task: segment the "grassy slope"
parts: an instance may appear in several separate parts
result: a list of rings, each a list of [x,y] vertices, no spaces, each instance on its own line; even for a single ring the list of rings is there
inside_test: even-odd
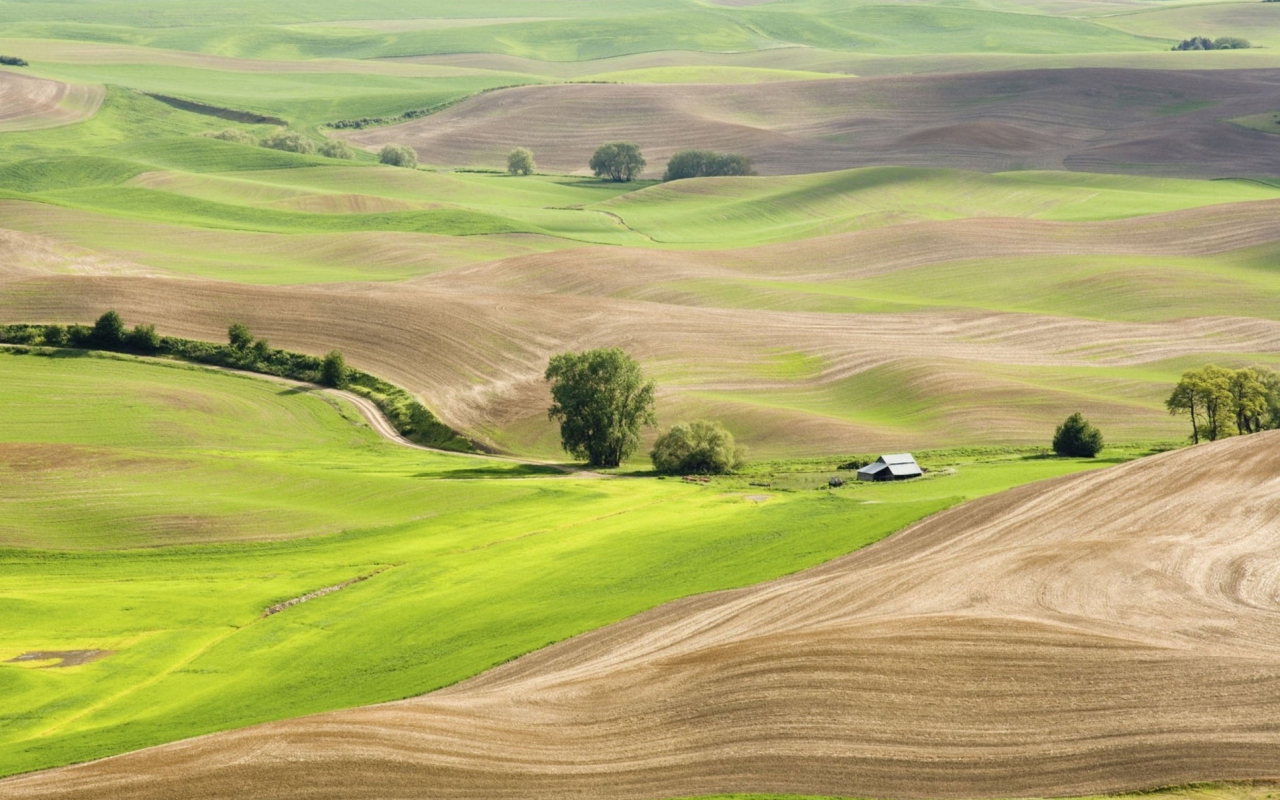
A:
[[[962,466],[956,475],[902,486],[857,487],[840,494],[777,491],[760,506],[744,500],[731,483],[698,488],[671,481],[504,480],[527,471],[509,464],[411,451],[388,445],[319,398],[248,378],[121,360],[0,355],[0,391],[7,412],[0,424],[0,504],[7,510],[0,538],[0,662],[31,650],[110,649],[117,653],[97,663],[66,669],[0,663],[0,772],[7,773],[74,761],[253,722],[411,695],[446,685],[525,651],[690,593],[743,585],[803,568],[869,543],[913,520],[968,497],[1091,466],[1095,462],[1031,460]],[[258,615],[273,603],[381,569],[373,579],[264,619]]]

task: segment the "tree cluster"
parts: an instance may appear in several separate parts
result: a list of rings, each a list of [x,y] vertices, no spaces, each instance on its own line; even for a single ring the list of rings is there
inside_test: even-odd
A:
[[[687,423],[679,423],[659,436],[650,455],[656,471],[664,474],[705,475],[730,473],[740,468],[745,461],[745,448],[736,445],[732,434],[717,422],[699,420]]]
[[[23,67],[29,66],[29,64],[26,60],[16,56],[0,55],[0,65]]]
[[[329,140],[320,145],[318,149],[313,142],[296,131],[277,131],[265,137],[258,138],[243,130],[232,128],[228,128],[216,133],[204,134],[208,137],[237,144],[254,145],[277,150],[302,154],[318,154],[326,157],[345,160],[353,160],[356,152],[345,141]]]
[[[1280,427],[1280,375],[1268,368],[1256,366],[1239,369],[1225,368],[1210,364],[1184,373],[1165,405],[1171,415],[1187,414],[1192,426],[1191,440],[1196,444],[1203,440],[1211,441],[1239,434],[1247,434]]]
[[[416,152],[407,146],[396,144],[386,144],[379,153],[379,161],[383,164],[399,167],[410,168],[416,168],[418,161]]]
[[[751,160],[745,156],[734,154],[719,154],[711,151],[688,150],[675,153],[669,161],[662,181],[671,181],[699,177],[738,176],[755,175]]]
[[[1223,36],[1213,40],[1203,36],[1197,36],[1184,40],[1170,49],[1174,51],[1196,51],[1242,49],[1249,49],[1252,45],[1247,39],[1231,36]]]
[[[594,153],[588,165],[596,177],[607,177],[614,182],[630,182],[640,175],[647,163],[643,157],[638,145],[628,142],[613,142],[600,146]]]
[[[272,348],[265,339],[255,338],[246,325],[237,322],[229,327],[227,344],[158,335],[154,325],[142,324],[127,329],[119,313],[106,311],[93,325],[0,325],[0,344],[79,348],[172,357],[188,361],[249,371],[348,389],[373,401],[402,435],[421,444],[448,449],[470,451],[475,449],[473,444],[442,423],[424,406],[403,389],[372,375],[346,366],[341,353],[335,350],[323,358]]]

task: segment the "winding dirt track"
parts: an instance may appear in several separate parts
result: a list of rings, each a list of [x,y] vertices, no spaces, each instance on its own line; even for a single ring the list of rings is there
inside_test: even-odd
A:
[[[456,686],[417,699],[275,723],[0,782],[2,798],[198,799],[205,798],[659,798],[725,791],[788,792],[870,797],[1062,796],[1218,779],[1262,779],[1280,776],[1280,433],[1267,433],[1156,456],[1098,472],[1031,485],[947,511],[876,545],[804,573],[746,589],[686,599],[536,653]]]
[[[730,151],[750,156],[761,175],[804,173],[874,165],[935,166],[989,171],[1034,168],[1201,177],[1280,175],[1280,137],[1227,124],[1224,120],[1280,108],[1280,70],[1203,71],[1111,69],[1071,69],[890,77],[735,85],[552,85],[515,88],[481,95],[438,114],[404,124],[341,134],[352,142],[371,149],[392,141],[412,145],[424,162],[437,164],[503,166],[507,151],[518,145],[532,148],[541,167],[558,171],[582,170],[599,143],[623,138],[640,144],[649,160],[648,176],[659,177],[670,154],[689,147]],[[562,122],[567,119],[578,121],[569,131]]]

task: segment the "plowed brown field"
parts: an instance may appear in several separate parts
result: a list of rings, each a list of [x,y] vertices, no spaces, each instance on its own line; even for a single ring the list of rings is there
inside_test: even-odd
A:
[[[0,69],[0,132],[31,130],[53,127],[79,121],[94,115],[101,103],[106,92],[102,86],[74,85],[32,77]]]
[[[949,510],[874,546],[808,571],[759,586],[686,599],[530,655],[456,686],[418,699],[280,722],[0,782],[4,798],[426,798],[657,798],[724,792],[786,792],[868,797],[1062,796],[1218,779],[1265,779],[1280,772],[1280,432],[1232,439],[1018,489]]]
[[[889,273],[965,259],[1094,254],[1205,255],[1280,242],[1280,218],[1271,202],[1182,211],[1143,219],[1084,223],[989,219],[916,223],[746,250],[679,252],[600,247],[525,256],[454,269],[405,283],[270,287],[101,274],[52,276],[39,267],[47,253],[24,260],[29,269],[0,272],[0,321],[87,321],[114,307],[130,322],[152,321],[169,334],[221,340],[230,321],[243,321],[277,346],[321,354],[337,346],[355,364],[418,392],[447,422],[502,448],[548,456],[558,452],[542,373],[550,355],[569,349],[619,345],[634,353],[660,381],[659,414],[664,421],[701,416],[723,419],[742,432],[756,454],[850,453],[886,448],[1005,442],[1040,442],[1060,419],[1079,409],[1100,420],[1115,441],[1183,437],[1183,425],[1157,407],[1168,387],[1110,383],[1085,397],[1054,377],[1028,378],[1027,371],[1141,366],[1185,355],[1211,360],[1223,353],[1254,354],[1266,360],[1280,350],[1280,321],[1273,317],[1172,316],[1144,322],[942,307],[870,314],[832,313],[786,305],[794,295],[771,295],[770,284],[820,287],[828,281]],[[890,392],[927,410],[892,427],[858,413],[864,399]],[[700,283],[751,284],[760,302],[742,308],[686,287]],[[142,269],[123,252],[75,270],[118,273]],[[802,354],[812,366],[805,374],[776,374],[770,364],[784,354]],[[841,386],[872,369],[890,370],[873,385],[847,391]]]
[[[729,151],[751,156],[760,174],[806,173],[872,165],[936,166],[990,171],[1035,168],[1203,177],[1280,175],[1280,137],[1237,127],[1223,120],[1280,109],[1280,70],[1183,71],[1077,69],[851,79],[745,85],[561,85],[524,87],[484,94],[443,112],[404,124],[343,134],[357,145],[373,148],[392,141],[410,144],[425,162],[446,165],[502,166],[511,147],[530,146],[541,167],[558,171],[583,171],[595,147],[606,141],[625,139],[640,143],[650,164],[647,175],[657,177],[672,153],[689,147]]]

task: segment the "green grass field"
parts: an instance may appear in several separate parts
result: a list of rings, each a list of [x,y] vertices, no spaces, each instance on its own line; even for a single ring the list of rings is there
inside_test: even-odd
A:
[[[509,462],[425,453],[383,443],[345,404],[252,378],[122,358],[22,355],[0,354],[0,506],[0,695],[5,696],[0,774],[51,766],[255,722],[413,695],[455,682],[526,651],[688,594],[750,584],[810,566],[868,544],[915,520],[960,501],[1018,484],[1111,462],[1010,457],[960,464],[955,473],[904,485],[851,487],[836,492],[772,489],[766,502],[751,501],[745,477],[699,486],[649,478],[568,479]],[[48,662],[5,662],[33,650],[112,650],[110,657],[78,667],[44,669]],[[366,581],[265,618],[262,610],[284,600],[376,572]]]

